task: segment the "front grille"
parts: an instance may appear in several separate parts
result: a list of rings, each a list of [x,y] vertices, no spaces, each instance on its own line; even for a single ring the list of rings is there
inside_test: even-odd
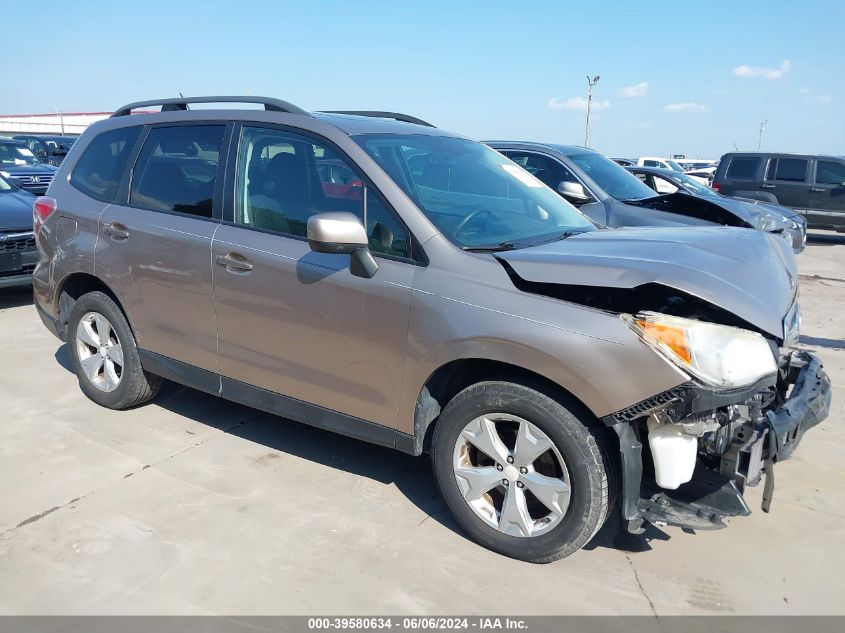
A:
[[[23,234],[12,234],[12,237],[4,233],[0,233],[0,253],[23,252],[32,251],[36,249],[36,241],[34,236],[31,232]]]
[[[12,175],[12,177],[18,181],[23,187],[34,186],[43,186],[48,185],[52,182],[54,175],[50,172],[49,174],[25,175]]]
[[[647,415],[658,409],[660,409],[673,402],[680,399],[685,395],[686,391],[683,387],[676,387],[663,392],[604,418],[606,424],[611,425],[619,423],[630,422],[634,420]]]

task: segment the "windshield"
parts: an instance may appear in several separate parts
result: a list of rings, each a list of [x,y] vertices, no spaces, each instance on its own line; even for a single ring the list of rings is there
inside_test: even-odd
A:
[[[682,184],[684,188],[697,195],[705,197],[720,197],[720,194],[719,194],[708,186],[703,184],[699,181],[685,174],[677,174],[672,176]]]
[[[9,143],[0,143],[0,165],[5,166],[14,166],[37,165],[39,162],[33,153],[26,146]]]
[[[570,204],[525,170],[494,150],[480,143],[460,138],[422,135],[364,135],[353,137],[405,192],[447,238],[466,249],[525,246],[561,237],[570,232],[581,232],[595,229],[589,220]]]
[[[622,201],[643,199],[655,197],[655,192],[638,178],[616,163],[600,154],[590,153],[572,155],[568,158],[576,165],[603,190],[611,197]]]
[[[676,162],[672,160],[666,160],[666,162],[674,171],[683,172],[684,172],[684,169]]]

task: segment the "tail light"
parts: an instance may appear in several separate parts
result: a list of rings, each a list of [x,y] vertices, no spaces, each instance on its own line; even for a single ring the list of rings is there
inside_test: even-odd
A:
[[[34,232],[37,234],[50,215],[57,209],[57,202],[54,198],[46,196],[41,196],[36,199],[33,206],[33,224]]]
[[[717,192],[720,192],[721,186],[719,182],[714,180],[711,185],[711,188]]]

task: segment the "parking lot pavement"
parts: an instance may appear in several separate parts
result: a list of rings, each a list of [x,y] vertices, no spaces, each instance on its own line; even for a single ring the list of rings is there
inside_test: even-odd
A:
[[[761,487],[748,494],[753,515],[731,521],[729,529],[692,535],[673,528],[649,528],[644,538],[622,534],[614,522],[604,528],[585,551],[551,565],[537,566],[506,559],[481,548],[464,538],[438,499],[427,462],[277,418],[169,383],[153,404],[123,413],[99,408],[82,395],[69,368],[67,350],[42,327],[27,293],[0,292],[0,613],[33,614],[133,613],[202,614],[426,613],[449,614],[651,614],[704,613],[725,614],[845,614],[845,547],[845,474],[841,459],[845,434],[845,236],[826,234],[813,238],[799,261],[804,322],[802,344],[820,354],[835,384],[831,417],[807,435],[794,458],[778,466],[775,500],[769,516],[759,510]]]

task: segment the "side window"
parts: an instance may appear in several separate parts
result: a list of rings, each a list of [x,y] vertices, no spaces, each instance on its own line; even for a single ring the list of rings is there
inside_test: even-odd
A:
[[[662,166],[659,161],[653,160],[645,160],[644,162],[644,166],[653,167],[662,167]]]
[[[522,153],[510,151],[505,153],[509,158],[521,166],[549,187],[556,191],[560,182],[564,181],[569,182],[579,182],[571,172],[571,171],[559,162],[548,157],[530,153]]]
[[[86,148],[72,169],[70,182],[76,189],[89,196],[103,202],[112,202],[114,198],[127,165],[130,155],[141,130],[139,126],[121,128],[99,134]]]
[[[775,179],[780,181],[797,182],[802,182],[806,179],[807,167],[808,161],[803,159],[779,158],[777,161],[777,165],[775,173]]]
[[[153,128],[148,135],[134,168],[130,194],[129,205],[154,211],[183,213],[211,219],[215,180],[217,175],[219,156],[225,130],[224,125],[190,125]]]
[[[278,130],[244,126],[239,150],[235,218],[237,224],[298,237],[306,237],[308,219],[313,215],[326,212],[347,212],[355,214],[367,228],[371,250],[375,253],[407,257],[409,244],[407,231],[402,224],[385,206],[377,194],[365,186],[357,171],[332,149],[304,136]]]
[[[733,157],[727,171],[726,177],[730,179],[753,180],[760,162],[760,158],[754,157]]]
[[[816,168],[816,184],[824,184],[841,186],[845,186],[845,164],[841,163],[826,161],[818,161]]]

